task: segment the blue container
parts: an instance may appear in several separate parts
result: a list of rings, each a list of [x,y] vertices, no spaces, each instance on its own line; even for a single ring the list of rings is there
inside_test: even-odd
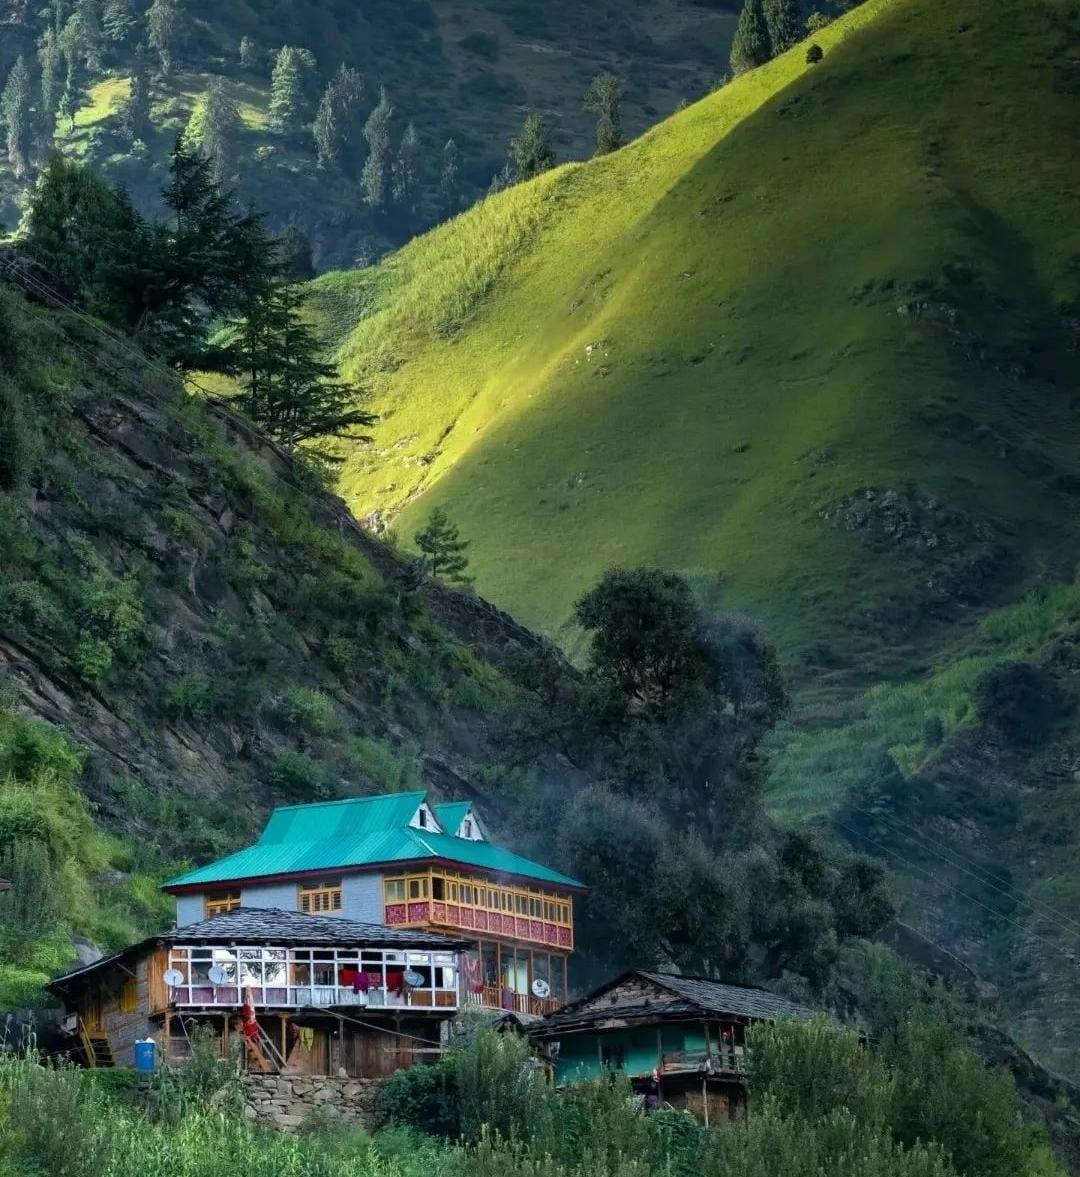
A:
[[[134,1045],[134,1066],[136,1071],[146,1073],[154,1071],[156,1062],[156,1042],[150,1038],[146,1040],[137,1040]]]

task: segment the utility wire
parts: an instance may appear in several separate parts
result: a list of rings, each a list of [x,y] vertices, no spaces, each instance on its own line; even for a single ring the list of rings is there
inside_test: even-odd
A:
[[[984,873],[970,859],[966,860],[975,870],[964,865],[965,859],[959,852],[946,849],[935,850],[930,842],[944,848],[942,843],[900,819],[894,819],[886,815],[873,813],[865,808],[853,806],[853,810],[891,825],[906,827],[906,830],[896,830],[900,835],[921,846],[929,855],[959,870],[984,886],[998,893],[1020,907],[1073,935],[1080,934],[1080,923],[1048,906],[1025,898],[1006,886],[1000,886],[991,880],[994,876],[984,877]]]
[[[863,839],[903,863],[910,869],[951,890],[958,895],[1044,944],[1049,949],[1075,965],[1077,961],[1077,957],[1045,937],[1038,934],[1025,925],[1015,920],[945,880],[940,878],[932,872],[918,865],[878,840],[838,821],[838,825],[852,836]]]

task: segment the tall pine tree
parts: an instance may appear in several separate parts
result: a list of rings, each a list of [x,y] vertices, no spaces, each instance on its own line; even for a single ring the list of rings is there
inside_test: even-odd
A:
[[[262,66],[262,53],[256,41],[250,35],[244,35],[241,39],[239,47],[239,55],[241,67],[246,70],[254,71]]]
[[[424,528],[415,533],[414,541],[424,556],[425,562],[432,575],[464,585],[472,584],[472,578],[467,575],[468,559],[464,554],[469,544],[460,538],[458,527],[453,523],[442,508],[435,508],[431,513]]]
[[[204,94],[194,107],[185,131],[185,142],[188,147],[199,150],[211,161],[213,179],[220,185],[229,180],[235,172],[239,143],[243,128],[243,122],[236,102],[229,94],[223,78],[218,77],[211,80]]]
[[[0,114],[5,125],[7,156],[16,180],[22,180],[28,175],[31,164],[30,156],[33,142],[33,117],[32,113],[33,91],[30,71],[24,57],[20,54],[12,68],[0,98]]]
[[[287,45],[280,50],[277,56],[272,74],[268,118],[270,128],[280,134],[293,134],[300,130],[305,120],[306,75],[311,59],[309,54],[299,48]]]
[[[449,138],[443,148],[439,185],[439,199],[442,210],[446,216],[456,212],[460,206],[460,152],[454,139]]]
[[[391,129],[393,109],[384,86],[380,91],[379,101],[370,114],[364,126],[363,133],[369,151],[361,175],[361,187],[365,203],[374,208],[380,208],[385,204],[390,168]]]
[[[355,175],[362,153],[362,124],[360,110],[364,89],[363,77],[356,70],[343,64],[325,89],[314,121],[313,132],[320,167]]]
[[[39,119],[43,138],[50,143],[55,132],[55,122],[64,83],[65,68],[59,36],[55,28],[50,24],[43,32],[38,48],[38,57],[40,73],[40,90]]]
[[[623,146],[620,103],[621,95],[618,79],[610,73],[603,73],[593,79],[584,96],[584,109],[597,115],[596,136],[596,155],[604,155]]]
[[[556,163],[549,129],[541,116],[532,112],[526,118],[521,132],[509,142],[509,160],[513,170],[513,176],[515,183],[527,180],[551,168]]]
[[[76,113],[88,99],[83,68],[79,56],[75,53],[66,54],[66,67],[65,80],[59,103],[58,112],[61,118],[68,121],[70,130],[74,130],[74,122]]]
[[[149,67],[145,47],[140,44],[136,48],[132,61],[131,89],[128,97],[121,108],[120,119],[123,134],[131,142],[148,139],[152,128],[150,113],[151,97]]]
[[[157,53],[161,75],[168,77],[172,72],[176,52],[181,36],[183,18],[177,0],[154,0],[146,14],[147,34],[147,43]]]
[[[342,437],[370,440],[356,432],[371,425],[376,418],[361,406],[363,395],[357,388],[337,380],[335,366],[322,359],[323,346],[302,318],[303,293],[298,285],[269,280],[251,304],[247,316],[232,327],[230,335],[235,374],[243,390],[242,402],[248,415],[285,447],[292,450],[303,442]],[[329,460],[328,453],[316,451]]]
[[[763,11],[769,35],[772,55],[779,55],[801,40],[803,35],[799,0],[763,0]]]
[[[768,61],[772,55],[771,41],[762,6],[762,0],[745,0],[737,24],[731,49],[730,62],[733,73],[737,75],[744,73]]]
[[[412,213],[416,210],[419,182],[420,139],[415,125],[410,121],[407,125],[402,137],[392,171],[392,198],[395,204]]]
[[[102,28],[107,41],[119,51],[125,51],[130,45],[138,25],[138,20],[131,0],[106,0],[102,16]]]

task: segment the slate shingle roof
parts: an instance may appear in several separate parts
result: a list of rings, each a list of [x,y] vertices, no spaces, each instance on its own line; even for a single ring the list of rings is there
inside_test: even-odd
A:
[[[67,983],[89,973],[108,967],[150,948],[170,944],[240,944],[268,946],[361,947],[454,951],[467,946],[469,941],[422,930],[396,929],[335,916],[315,915],[279,909],[239,908],[168,932],[149,937],[92,964],[79,967],[54,979],[47,987],[64,988]]]
[[[384,925],[363,922],[337,916],[312,914],[273,908],[241,908],[175,929],[165,939],[172,943],[200,943],[247,942],[253,944],[298,945],[353,947],[357,946],[452,949],[470,942],[465,940],[422,930],[391,928]]]
[[[612,1018],[666,1020],[707,1015],[766,1020],[787,1016],[809,1021],[814,1011],[763,989],[729,985],[707,979],[633,970],[606,984],[584,998],[557,1011],[530,1027],[530,1034],[540,1037],[550,1037],[554,1031],[586,1028],[594,1023]],[[669,1000],[617,1000],[590,1008],[589,1004],[634,977],[644,979],[671,995]]]

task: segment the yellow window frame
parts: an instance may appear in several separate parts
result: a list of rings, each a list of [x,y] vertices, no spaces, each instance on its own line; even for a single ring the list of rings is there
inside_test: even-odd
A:
[[[342,910],[343,901],[342,882],[337,882],[322,882],[311,885],[300,885],[298,889],[298,910],[309,915]]]
[[[206,919],[217,915],[238,909],[242,902],[241,892],[237,889],[224,892],[211,892],[206,894],[204,898],[204,913]]]

